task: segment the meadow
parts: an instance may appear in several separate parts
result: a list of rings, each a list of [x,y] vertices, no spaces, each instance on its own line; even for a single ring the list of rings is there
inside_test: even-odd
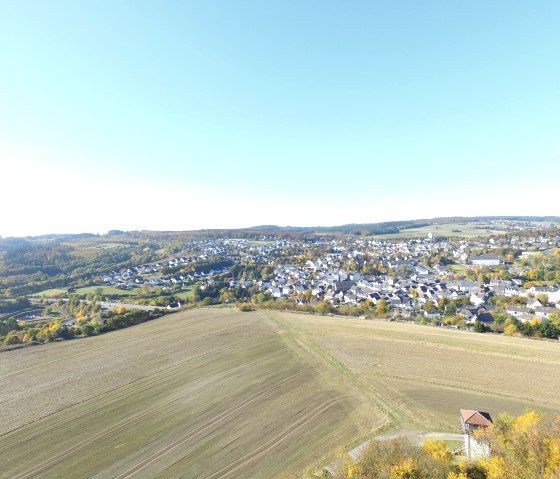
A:
[[[98,285],[96,286],[89,286],[75,289],[73,293],[80,295],[96,294],[99,293],[104,296],[110,296],[119,297],[134,296],[137,294],[137,290],[127,290],[104,285]],[[68,289],[58,288],[51,288],[53,289],[44,290],[40,292],[36,293],[30,296],[37,297],[52,297],[63,296],[68,293]]]
[[[417,228],[405,229],[401,230],[398,234],[373,235],[372,239],[403,239],[426,238],[431,231],[433,237],[462,237],[467,238],[491,236],[505,234],[505,231],[492,229],[491,225],[477,224],[478,225],[463,223],[441,223]]]
[[[516,415],[527,407],[560,412],[559,347],[551,342],[478,334],[409,324],[265,311],[242,313],[234,309],[212,308],[178,312],[141,325],[99,336],[0,353],[0,403],[0,455],[3,459],[0,477],[13,478],[46,477],[199,477],[270,477],[301,472],[308,466],[329,462],[340,447],[349,447],[380,432],[413,430],[457,432],[459,408],[486,409],[494,415],[505,410]]]

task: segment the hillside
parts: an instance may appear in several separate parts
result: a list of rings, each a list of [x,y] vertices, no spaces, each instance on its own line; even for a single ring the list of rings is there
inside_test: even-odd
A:
[[[329,462],[340,447],[354,445],[375,432],[415,430],[456,432],[459,407],[518,414],[528,407],[560,413],[558,369],[560,354],[555,343],[447,330],[433,327],[266,311],[243,313],[230,309],[199,309],[177,313],[134,327],[104,335],[1,353],[0,376],[4,386],[0,392],[0,452],[4,458],[0,478],[54,477],[272,477],[304,470],[309,465]]]
[[[216,309],[174,314],[156,321],[106,335],[23,350],[1,353],[0,376],[4,386],[0,392],[2,407],[0,414],[0,454],[4,458],[0,478],[51,477],[239,477],[272,477],[283,472],[300,470],[381,423],[360,393],[350,385],[342,383],[309,354],[289,340],[285,341],[277,324],[259,313],[245,314],[230,310]]]

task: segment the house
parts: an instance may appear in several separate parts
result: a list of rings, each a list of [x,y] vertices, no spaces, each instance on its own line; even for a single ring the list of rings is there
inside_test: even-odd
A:
[[[542,308],[543,306],[543,304],[538,300],[536,300],[526,306],[529,306],[527,307],[533,309],[538,308]]]
[[[537,254],[539,252],[535,251],[523,251],[521,254],[521,258],[528,258]]]
[[[495,255],[487,254],[483,254],[483,255],[472,257],[470,261],[472,265],[483,266],[495,266],[504,264],[504,260],[500,257]]]
[[[494,318],[491,313],[484,311],[480,311],[475,315],[474,320],[487,325],[490,325],[494,323]]]
[[[346,291],[350,290],[353,285],[356,284],[352,281],[342,280],[335,282],[335,289],[338,291]]]
[[[551,288],[547,293],[549,301],[550,302],[556,303],[560,303],[560,288],[556,287],[558,288],[553,289]]]
[[[485,296],[480,294],[478,295],[473,293],[470,297],[470,302],[476,306],[477,306],[485,302],[486,300]]]
[[[487,412],[472,410],[468,410],[460,409],[460,419],[461,429],[464,434],[465,451],[466,451],[467,460],[489,457],[490,453],[490,449],[488,444],[472,436],[473,432],[483,429],[485,429],[493,424],[490,414]]]
[[[535,315],[540,318],[543,319],[548,319],[551,314],[558,311],[556,308],[550,307],[536,307],[534,308],[535,312]]]
[[[424,311],[424,317],[428,319],[437,319],[441,318],[441,313],[437,311],[430,312],[426,311]]]
[[[520,317],[524,315],[525,314],[529,314],[529,308],[518,306],[508,306],[506,309],[506,313],[514,317]]]
[[[460,409],[460,416],[461,430],[466,434],[471,434],[475,431],[481,429],[485,429],[493,424],[490,414],[487,412],[472,410]]]
[[[181,301],[177,301],[177,303],[172,303],[167,306],[167,309],[170,310],[177,309],[181,308],[182,304]]]

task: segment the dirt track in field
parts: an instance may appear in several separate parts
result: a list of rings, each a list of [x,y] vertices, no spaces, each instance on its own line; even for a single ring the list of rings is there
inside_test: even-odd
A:
[[[324,356],[339,364],[364,387],[375,391],[374,401],[389,405],[383,408],[392,412],[390,430],[414,430],[458,432],[459,408],[489,411],[494,416],[502,412],[521,414],[528,408],[560,413],[560,375],[560,343],[444,329],[419,325],[292,314],[286,314],[279,317],[293,333],[303,338]]]

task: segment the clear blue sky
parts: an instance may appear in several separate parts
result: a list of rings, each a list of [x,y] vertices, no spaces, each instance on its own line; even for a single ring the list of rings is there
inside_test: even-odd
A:
[[[252,226],[256,224],[323,225],[432,217],[441,215],[560,214],[560,27],[560,1],[276,1],[5,1],[0,4],[0,137],[2,236],[81,231],[102,232],[112,229],[175,229]]]

